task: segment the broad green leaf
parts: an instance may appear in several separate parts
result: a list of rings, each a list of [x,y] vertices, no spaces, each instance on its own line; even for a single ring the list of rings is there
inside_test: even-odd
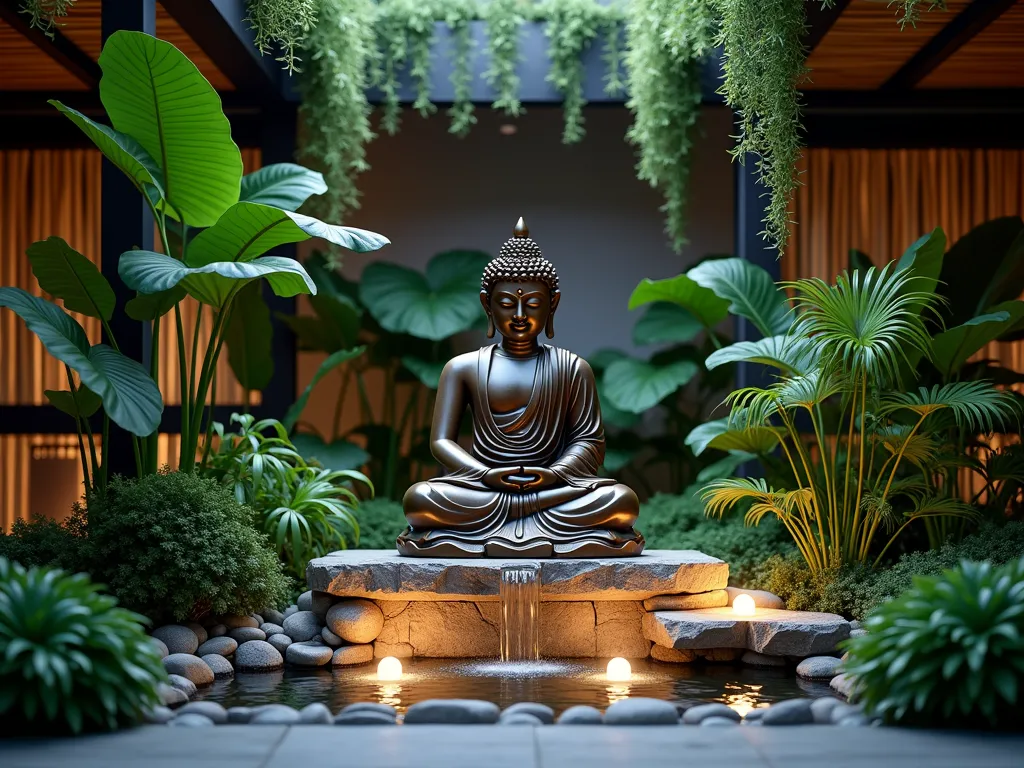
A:
[[[728,417],[707,422],[696,427],[687,435],[685,442],[692,450],[698,456],[708,448],[712,448],[725,451],[740,451],[760,455],[770,453],[779,442],[781,429],[762,426],[743,428],[734,427]]]
[[[377,250],[390,242],[386,237],[364,230],[327,224],[315,218],[253,202],[239,202],[228,209],[215,224],[202,232],[189,244],[186,260],[191,267],[218,261],[231,261],[248,262],[279,245],[304,241],[317,236],[333,244],[358,252]]]
[[[775,367],[789,374],[806,374],[815,363],[814,354],[815,347],[810,340],[802,337],[780,335],[760,339],[756,341],[738,342],[718,350],[709,355],[705,362],[706,367],[710,370],[722,365],[737,362],[755,362]]]
[[[288,297],[303,293],[315,293],[315,285],[297,261],[282,257],[260,257],[248,262],[221,261],[190,268],[172,257],[150,251],[137,250],[123,253],[117,267],[120,277],[128,287],[142,293],[151,294],[166,291],[180,284],[188,293],[202,303],[217,307],[223,307],[233,291],[241,287],[238,282],[265,278],[276,295]]]
[[[948,302],[947,326],[959,325],[978,315],[992,312],[992,304],[998,302],[997,295],[1004,300],[1017,299],[1024,287],[1024,276],[1017,272],[1013,278],[1015,267],[1010,265],[1022,257],[1013,245],[1024,227],[1020,216],[1010,216],[987,221],[971,230],[952,245],[945,256],[937,290]],[[1006,263],[1011,252],[1010,263]],[[1006,288],[1010,293],[1003,293]]]
[[[228,348],[228,360],[234,374],[240,385],[247,390],[262,390],[270,383],[274,369],[272,350],[272,328],[269,308],[263,299],[260,282],[251,282],[240,291],[233,302],[225,338]]]
[[[602,348],[593,353],[586,358],[592,369],[596,373],[601,372],[614,362],[621,359],[627,358],[630,356],[624,351],[612,348]]]
[[[656,281],[644,278],[631,295],[628,306],[630,310],[655,302],[669,302],[685,308],[707,328],[712,328],[728,316],[729,302],[718,296],[711,290],[701,286],[687,275],[681,274],[671,278]]]
[[[101,399],[87,387],[79,386],[74,394],[66,390],[44,390],[44,394],[49,402],[63,412],[77,419],[88,418],[98,411],[102,404]]]
[[[848,270],[852,272],[856,270],[865,272],[874,265],[872,259],[865,253],[857,249],[850,249],[848,253]]]
[[[128,316],[137,321],[151,321],[166,314],[176,306],[188,294],[181,286],[175,286],[169,289],[152,294],[139,293],[126,304],[125,311]]]
[[[49,302],[17,288],[0,288],[0,307],[6,307],[18,314],[51,355],[78,373],[82,383],[101,398],[106,413],[118,425],[138,436],[149,435],[158,428],[163,408],[162,398],[156,385],[141,365],[104,344],[90,346],[83,328],[60,308]]]
[[[912,270],[913,274],[920,278],[909,283],[907,289],[912,291],[931,292],[935,291],[942,268],[946,244],[946,236],[941,227],[936,227],[932,232],[923,236],[913,243],[902,255],[897,264],[896,271]]]
[[[691,341],[703,328],[701,322],[687,309],[676,304],[664,302],[659,302],[651,305],[633,327],[633,342],[638,346],[659,343],[682,343]]]
[[[1024,301],[1015,300],[994,306],[989,313],[973,318],[966,322],[936,335],[933,340],[933,357],[936,367],[947,375],[955,373],[978,351],[1018,323],[1024,316]]]
[[[986,291],[979,300],[978,311],[988,309],[991,305],[1019,298],[1024,292],[1024,224],[1018,216],[1017,220],[1020,226],[1017,236],[1010,244]]]
[[[360,299],[384,329],[397,333],[407,333],[417,337],[437,341],[471,328],[483,314],[480,302],[480,276],[490,258],[488,254],[477,251],[450,251],[436,255],[427,265],[425,274],[393,263],[375,262],[365,267],[360,285]]]
[[[286,429],[290,431],[298,420],[313,390],[322,378],[339,366],[361,355],[365,350],[364,345],[353,349],[338,351],[328,356],[321,364],[312,379],[294,403],[290,406],[281,422]]]
[[[239,201],[264,204],[288,211],[297,211],[310,196],[322,194],[328,190],[321,173],[293,163],[279,163],[268,165],[242,177]]]
[[[285,323],[295,335],[299,343],[299,349],[306,351],[321,351],[330,353],[351,347],[338,333],[336,329],[323,322],[319,317],[307,315],[297,315],[291,316],[277,313],[278,319]]]
[[[789,329],[793,319],[786,294],[777,286],[768,272],[744,259],[735,258],[707,260],[685,273],[699,285],[714,292],[718,296],[728,301],[730,312],[750,320],[764,336],[783,334]]]
[[[627,412],[639,414],[655,406],[668,396],[686,384],[698,371],[698,365],[688,360],[680,361],[661,366],[656,366],[649,362],[630,358],[617,361],[607,368],[603,376],[604,390],[610,403],[617,408]]]
[[[328,333],[338,342],[338,346],[328,351],[355,346],[358,339],[361,326],[361,311],[351,300],[340,294],[326,292],[318,287],[318,293],[310,298],[310,303],[320,322]]]
[[[435,390],[438,388],[440,376],[445,365],[445,362],[430,362],[411,356],[403,356],[401,359],[402,364],[416,376],[418,380],[430,389]]]
[[[641,414],[628,412],[616,407],[611,401],[606,392],[605,380],[602,375],[596,382],[599,405],[603,423],[607,426],[623,429],[631,429],[641,421]]]
[[[79,112],[64,105],[55,99],[47,102],[70,119],[97,147],[106,158],[133,180],[137,188],[144,190],[147,184],[156,189],[155,199],[159,200],[163,195],[163,176],[158,164],[146,149],[135,139],[110,127],[93,121]]]
[[[109,322],[116,305],[115,295],[108,281],[91,261],[75,250],[60,237],[52,236],[46,240],[32,243],[26,251],[34,275],[43,291],[63,300],[66,309]]]
[[[336,471],[341,471],[357,469],[366,464],[371,458],[369,454],[359,446],[346,440],[340,440],[327,444],[316,435],[304,433],[298,433],[291,437],[292,443],[306,461],[315,460],[328,469]]]
[[[99,86],[100,98],[115,129],[136,139],[162,170],[162,189],[171,213],[192,226],[205,227],[213,225],[221,215],[238,200],[242,173],[241,155],[231,136],[230,124],[223,112],[219,95],[190,60],[172,44],[139,32],[118,30],[108,38],[97,61],[103,72]]]

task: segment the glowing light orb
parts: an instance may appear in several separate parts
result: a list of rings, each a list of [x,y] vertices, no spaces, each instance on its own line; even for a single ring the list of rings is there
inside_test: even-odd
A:
[[[377,680],[388,681],[399,681],[402,677],[403,670],[400,660],[392,656],[382,658],[378,665],[377,672]]]
[[[631,680],[631,667],[629,663],[625,658],[617,657],[610,660],[607,666],[607,672],[606,674],[607,680],[614,682],[627,682]]]
[[[751,616],[755,614],[755,603],[752,597],[746,594],[740,594],[735,599],[733,603],[733,611],[738,615],[747,616]]]

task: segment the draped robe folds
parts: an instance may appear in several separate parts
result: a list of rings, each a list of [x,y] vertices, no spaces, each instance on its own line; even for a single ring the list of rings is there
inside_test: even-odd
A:
[[[643,537],[632,528],[638,513],[637,497],[628,487],[597,474],[604,460],[605,440],[594,380],[589,367],[575,354],[556,347],[542,346],[537,358],[531,394],[526,405],[510,413],[492,413],[487,390],[491,364],[496,344],[476,352],[475,373],[468,382],[473,422],[472,456],[488,468],[515,466],[550,468],[560,481],[557,503],[544,499],[544,491],[496,490],[484,484],[485,469],[463,467],[445,476],[414,485],[406,495],[404,506],[411,528],[399,537],[398,547],[401,554],[448,556],[591,556],[638,555],[643,549]]]

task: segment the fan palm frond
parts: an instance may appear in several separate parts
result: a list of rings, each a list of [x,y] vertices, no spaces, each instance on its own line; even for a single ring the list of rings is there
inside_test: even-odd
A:
[[[947,408],[958,427],[968,430],[992,432],[1007,425],[1021,413],[1015,397],[1011,393],[997,389],[988,381],[964,381],[919,388],[916,392],[896,393],[883,398],[882,409],[890,414],[899,410],[908,410],[922,416],[929,416]]]
[[[705,504],[705,511],[708,516],[722,516],[741,501],[750,500],[752,503],[745,517],[745,522],[749,525],[755,525],[767,514],[773,514],[786,521],[799,509],[807,510],[813,499],[813,494],[810,489],[802,488],[791,491],[779,490],[769,487],[763,478],[726,478],[708,484],[700,495]]]

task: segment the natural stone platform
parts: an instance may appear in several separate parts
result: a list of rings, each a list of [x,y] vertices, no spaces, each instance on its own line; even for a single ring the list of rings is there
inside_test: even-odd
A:
[[[832,614],[771,609],[758,609],[754,616],[739,616],[730,608],[713,608],[704,610],[660,611],[646,613],[643,618],[643,631],[646,638],[663,647],[679,649],[742,648],[772,656],[805,656],[832,652],[838,642],[850,636],[850,624],[840,616]]]
[[[728,580],[728,566],[725,562],[692,550],[653,550],[636,557],[617,558],[528,560],[495,558],[463,559],[404,558],[390,550],[348,550],[336,552],[311,561],[307,568],[307,581],[311,589],[338,596],[397,601],[468,601],[478,603],[499,600],[500,569],[507,565],[538,564],[541,569],[541,601],[641,601],[660,595],[694,594],[724,589]]]

